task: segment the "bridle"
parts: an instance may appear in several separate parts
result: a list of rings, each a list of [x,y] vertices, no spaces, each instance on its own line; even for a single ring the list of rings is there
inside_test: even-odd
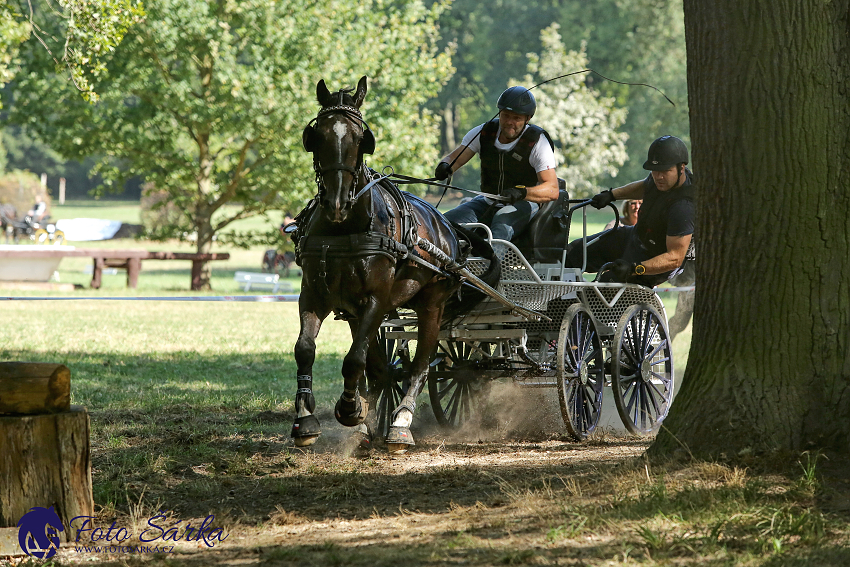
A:
[[[361,113],[356,107],[348,105],[342,103],[343,91],[339,93],[341,103],[321,109],[315,118],[311,120],[305,128],[302,138],[306,151],[314,153],[313,166],[316,176],[317,189],[320,203],[327,189],[323,179],[325,174],[331,172],[346,171],[352,174],[353,180],[348,191],[348,204],[354,201],[357,179],[360,173],[364,172],[364,154],[371,154],[374,150],[375,143],[373,134]],[[362,129],[358,149],[357,163],[355,167],[338,162],[325,165],[321,164],[315,154],[316,146],[315,139],[316,131],[314,126],[319,119],[332,114],[341,114],[350,121],[358,123]]]

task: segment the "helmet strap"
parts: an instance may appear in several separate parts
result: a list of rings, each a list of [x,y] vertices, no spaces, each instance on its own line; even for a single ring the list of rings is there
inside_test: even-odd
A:
[[[677,182],[675,186],[673,187],[674,189],[680,187],[682,183],[681,182],[681,176],[683,175],[685,167],[684,164],[680,163],[681,164],[677,164]]]

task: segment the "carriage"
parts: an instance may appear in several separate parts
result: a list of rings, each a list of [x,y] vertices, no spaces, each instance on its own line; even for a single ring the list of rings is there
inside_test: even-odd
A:
[[[292,223],[297,259],[303,271],[299,308],[300,330],[295,345],[296,375],[295,416],[291,433],[297,447],[313,445],[321,434],[312,387],[317,337],[323,321],[332,311],[351,326],[352,344],[342,363],[343,390],[334,408],[334,418],[344,426],[365,428],[367,446],[375,433],[384,437],[390,454],[402,454],[415,443],[410,428],[419,395],[427,383],[436,420],[449,427],[459,427],[479,413],[491,381],[508,376],[522,386],[558,388],[562,416],[575,439],[587,438],[598,426],[606,380],[610,381],[615,403],[628,431],[647,434],[656,430],[667,414],[673,395],[672,356],[663,305],[652,290],[640,286],[585,281],[583,270],[564,267],[572,213],[582,208],[586,235],[586,201],[571,201],[563,189],[558,199],[543,206],[527,229],[513,243],[493,239],[486,226],[454,226],[429,203],[396,187],[387,174],[366,167],[364,157],[375,151],[375,138],[360,110],[367,91],[365,75],[354,90],[342,89],[332,94],[322,79],[315,90],[321,108],[301,134],[305,150],[312,154],[318,194]],[[465,300],[464,285],[476,287],[476,300]],[[486,239],[474,233],[477,228],[488,233]]]
[[[20,221],[16,220],[14,207],[4,206],[0,206],[0,229],[6,233],[6,242],[11,236],[16,244],[22,237],[40,244],[62,244],[65,240],[64,232],[58,229],[55,224],[46,222],[49,217],[45,217],[42,221],[35,221],[31,216],[27,215]]]
[[[480,417],[491,386],[495,380],[510,379],[521,388],[557,388],[561,414],[570,435],[579,442],[593,433],[600,421],[603,395],[613,395],[614,403],[627,431],[634,434],[655,433],[668,413],[674,390],[672,351],[664,305],[653,290],[639,285],[585,281],[583,270],[564,267],[572,213],[582,212],[586,248],[586,201],[570,199],[563,189],[558,200],[545,204],[515,242],[493,239],[485,225],[468,224],[486,234],[501,264],[501,278],[497,289],[509,302],[487,299],[461,319],[441,330],[428,377],[429,398],[437,422],[448,429],[457,429]],[[381,326],[379,340],[387,356],[389,383],[382,387],[377,409],[378,430],[385,432],[392,412],[406,390],[412,353],[416,347],[416,319],[414,313],[401,311],[389,316]],[[471,257],[466,265],[473,274],[485,270],[487,260]],[[539,317],[527,318],[509,304],[539,313]]]

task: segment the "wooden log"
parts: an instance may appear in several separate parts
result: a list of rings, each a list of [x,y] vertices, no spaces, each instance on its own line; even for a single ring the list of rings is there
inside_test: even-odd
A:
[[[0,366],[0,414],[37,414],[67,411],[70,407],[70,370],[64,365],[49,363],[2,362]]]
[[[90,453],[90,420],[87,411],[82,406],[71,406],[69,411],[54,414],[19,416],[0,416],[0,480],[0,527],[15,527],[22,516],[34,507],[53,507],[65,526],[64,541],[70,541],[73,537],[70,521],[77,516],[94,514]]]

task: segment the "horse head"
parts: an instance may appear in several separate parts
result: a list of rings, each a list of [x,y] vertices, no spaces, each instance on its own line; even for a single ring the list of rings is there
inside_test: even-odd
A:
[[[319,191],[319,204],[329,219],[336,224],[346,220],[354,203],[354,198],[358,181],[363,179],[363,155],[373,153],[375,144],[374,136],[359,112],[367,91],[367,77],[362,76],[353,95],[350,88],[331,93],[322,79],[317,83],[317,100],[322,107],[317,116],[304,130],[303,139],[305,150],[312,153]]]

